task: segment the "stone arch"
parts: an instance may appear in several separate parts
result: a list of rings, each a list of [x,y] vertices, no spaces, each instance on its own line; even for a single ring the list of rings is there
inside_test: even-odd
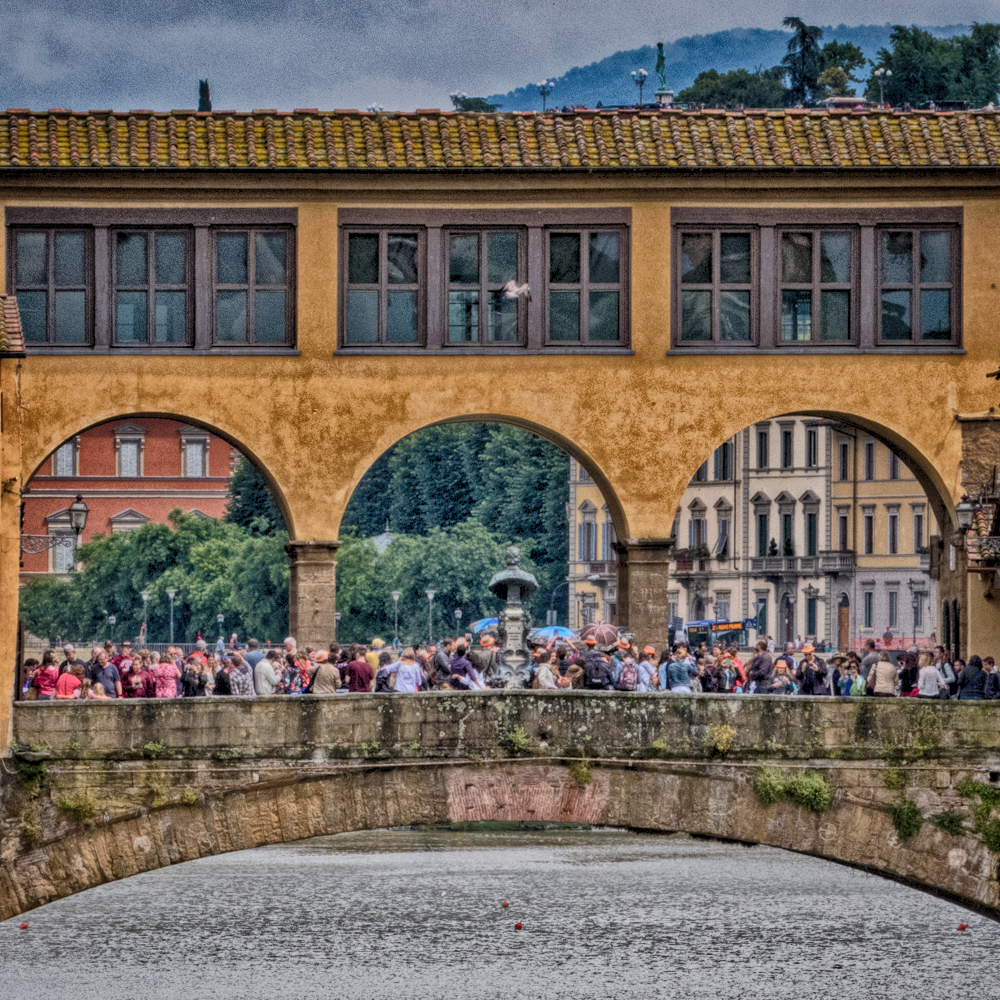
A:
[[[593,458],[572,440],[551,428],[538,422],[507,414],[487,413],[463,414],[410,427],[387,442],[382,443],[379,451],[357,471],[346,492],[346,498],[350,498],[370,467],[391,448],[412,434],[430,427],[456,423],[506,424],[527,431],[552,443],[575,460],[583,467],[600,490],[612,520],[616,535],[620,540],[629,537],[627,516],[618,494],[609,477]]]
[[[484,765],[434,763],[430,766],[356,767],[310,779],[254,783],[233,789],[226,795],[197,795],[189,802],[148,810],[116,821],[74,825],[56,840],[5,859],[0,866],[0,921],[93,887],[189,860],[336,833],[398,826],[484,820],[581,822],[648,832],[678,832],[727,841],[770,846],[827,860],[878,875],[949,900],[994,919],[1000,918],[994,859],[982,845],[947,846],[956,839],[928,826],[906,842],[896,839],[888,813],[863,795],[840,795],[829,812],[819,816],[786,801],[765,808],[757,801],[746,768],[721,765],[710,767],[664,766],[653,762],[625,768],[594,768],[592,783],[580,788],[565,767],[526,760]]]
[[[759,423],[794,416],[814,417],[829,420],[861,431],[892,450],[903,460],[927,495],[928,501],[942,530],[957,526],[954,516],[955,502],[954,494],[932,457],[916,446],[901,431],[880,420],[852,412],[804,406],[793,410],[775,411],[767,410],[748,419],[744,413],[739,419],[740,426],[725,428],[730,432],[718,438],[710,453],[720,444],[733,439],[734,435]],[[693,478],[696,470],[702,463],[695,454],[688,479]]]
[[[103,415],[99,420],[75,423],[68,429],[63,425],[55,425],[42,436],[26,438],[22,443],[22,468],[29,470],[22,480],[24,486],[28,486],[48,457],[66,441],[88,430],[123,420],[166,419],[188,424],[216,435],[235,448],[254,465],[264,478],[281,511],[290,537],[294,537],[294,522],[293,513],[285,492],[280,483],[256,450],[245,444],[235,430],[182,412],[158,411],[137,411],[127,410],[115,415]],[[63,435],[52,444],[55,434]]]

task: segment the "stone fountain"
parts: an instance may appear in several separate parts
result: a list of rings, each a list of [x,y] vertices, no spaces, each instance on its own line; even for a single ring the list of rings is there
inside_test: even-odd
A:
[[[523,688],[528,686],[530,674],[530,655],[527,649],[527,635],[531,627],[530,615],[522,604],[522,600],[532,594],[538,587],[537,579],[530,573],[520,568],[520,549],[512,545],[505,553],[506,567],[491,578],[488,585],[492,593],[505,602],[505,607],[499,612],[499,667],[489,682],[491,687]]]

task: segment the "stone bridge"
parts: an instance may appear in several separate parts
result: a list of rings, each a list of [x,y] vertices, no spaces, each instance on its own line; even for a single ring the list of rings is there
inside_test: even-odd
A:
[[[1000,710],[988,703],[709,696],[698,697],[585,693],[494,692],[470,695],[448,694],[64,703],[18,703],[14,712],[15,751],[0,762],[0,920],[100,884],[199,857],[333,833],[389,826],[503,819],[577,822],[769,845],[856,867],[941,896],[996,919],[1000,917],[997,872],[1000,826],[991,809],[1000,802]]]

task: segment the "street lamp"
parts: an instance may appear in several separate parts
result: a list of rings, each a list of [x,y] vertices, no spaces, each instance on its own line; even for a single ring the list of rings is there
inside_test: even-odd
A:
[[[544,80],[537,84],[538,90],[543,102],[543,113],[546,109],[546,102],[547,98],[551,93],[555,85],[555,80]]]
[[[554,601],[555,595],[561,587],[568,586],[570,581],[568,579],[559,583],[552,591],[550,596],[549,607],[546,614],[547,620],[546,625],[557,625],[557,613],[554,607]]]
[[[224,615],[221,613],[217,613],[216,619],[218,624],[220,639],[222,638],[222,630],[224,619]]]
[[[884,83],[886,79],[891,78],[892,74],[892,71],[883,67],[876,68],[873,74],[877,79],[880,90],[880,107],[884,106]]]
[[[976,505],[971,502],[967,495],[963,495],[960,503],[956,505],[956,514],[959,530],[965,533],[971,528],[974,514],[976,510]]]
[[[69,513],[70,523],[75,535],[74,557],[77,548],[80,546],[84,529],[88,518],[89,509],[83,499],[82,494],[77,494],[76,498],[69,508]],[[79,563],[74,559],[74,562],[79,569]]]
[[[142,630],[141,628],[140,632],[142,636],[142,641],[145,641],[148,633],[147,622],[147,613],[149,594],[148,590],[142,590],[141,595],[144,604]]]
[[[116,615],[112,613],[108,615],[108,623],[110,627],[110,638],[113,644],[114,640],[114,626],[116,623]]]
[[[639,88],[639,104],[638,106],[641,110],[642,104],[642,92],[648,73],[644,68],[630,72],[633,80]]]
[[[398,604],[402,593],[398,591],[393,591],[391,595],[394,602],[394,647],[398,647],[399,643],[398,630]]]
[[[341,618],[341,612],[337,611],[334,615],[335,621],[335,630],[334,641],[339,643],[339,625]]]
[[[428,644],[430,645],[433,642],[432,635],[433,628],[432,623],[432,617],[433,601],[436,592],[432,589],[428,589],[426,592],[429,604],[428,618],[429,634]]]
[[[168,588],[167,593],[170,604],[170,640],[171,646],[174,642],[174,599],[176,595],[176,590],[173,588]]]
[[[456,608],[454,611],[454,615],[456,622],[456,639],[461,633],[461,621],[463,613],[461,608]]]

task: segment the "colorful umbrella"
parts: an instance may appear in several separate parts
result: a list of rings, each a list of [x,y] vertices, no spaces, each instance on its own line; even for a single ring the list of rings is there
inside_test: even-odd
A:
[[[619,639],[619,631],[617,627],[608,623],[600,622],[585,625],[579,633],[581,639],[593,638],[599,646],[608,646],[613,644]]]
[[[573,630],[566,627],[555,625],[551,625],[534,630],[531,634],[532,638],[539,639],[547,641],[554,638],[572,640],[576,640],[576,634]]]
[[[482,619],[472,623],[469,628],[470,632],[474,634],[478,633],[488,628],[497,626],[499,623],[499,619],[495,617],[491,618]]]

